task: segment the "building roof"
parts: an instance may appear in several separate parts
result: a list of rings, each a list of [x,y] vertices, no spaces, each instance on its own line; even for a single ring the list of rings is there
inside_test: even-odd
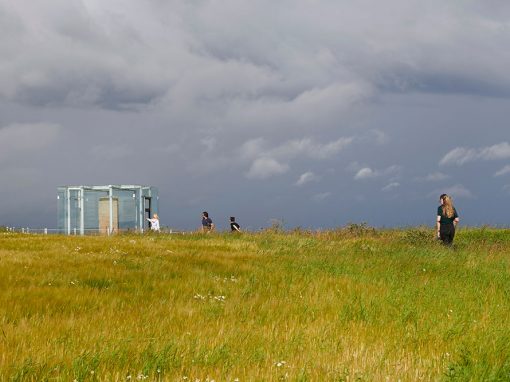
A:
[[[141,185],[134,185],[130,184],[132,185],[67,185],[57,187],[59,188],[70,188],[96,190],[107,190],[111,188],[116,189],[135,189],[146,188],[144,189],[151,188],[155,188],[155,186]]]

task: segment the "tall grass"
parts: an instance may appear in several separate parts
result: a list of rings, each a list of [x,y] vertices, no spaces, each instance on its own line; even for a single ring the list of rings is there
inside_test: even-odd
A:
[[[75,237],[24,235],[8,233],[0,234],[0,381],[123,381],[127,380],[186,381],[238,381],[457,380],[510,380],[510,230],[488,228],[459,230],[454,249],[446,248],[432,240],[433,232],[425,228],[380,231],[354,226],[342,230],[322,232],[297,231],[290,233],[274,230],[257,234],[227,235],[124,235],[113,237]]]

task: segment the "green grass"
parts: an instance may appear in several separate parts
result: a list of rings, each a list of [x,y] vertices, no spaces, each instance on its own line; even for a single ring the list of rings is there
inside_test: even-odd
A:
[[[72,237],[0,233],[0,381],[168,381],[353,381],[395,380],[510,381],[510,230],[485,228],[459,230],[453,250],[432,241],[433,231],[425,228],[377,231],[364,226],[353,225],[336,231],[318,232],[297,231],[234,235],[123,235],[112,237]]]

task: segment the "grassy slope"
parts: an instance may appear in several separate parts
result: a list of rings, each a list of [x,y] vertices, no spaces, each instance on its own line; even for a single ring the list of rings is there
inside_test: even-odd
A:
[[[361,230],[320,233],[217,235],[85,237],[54,237],[0,234],[0,380],[123,380],[130,379],[169,380],[263,381],[268,380],[427,380],[510,380],[510,230],[475,229],[459,231],[454,251],[427,240],[432,231],[413,230],[373,233]]]

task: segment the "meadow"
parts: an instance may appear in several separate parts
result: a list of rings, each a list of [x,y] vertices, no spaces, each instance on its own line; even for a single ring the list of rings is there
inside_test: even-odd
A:
[[[459,229],[454,248],[445,248],[432,239],[433,231],[425,228],[374,230],[360,224],[325,232],[267,230],[259,233],[227,234],[121,235],[109,237],[52,236],[0,233],[0,381],[283,381],[509,381],[510,375],[510,229],[481,228]]]

